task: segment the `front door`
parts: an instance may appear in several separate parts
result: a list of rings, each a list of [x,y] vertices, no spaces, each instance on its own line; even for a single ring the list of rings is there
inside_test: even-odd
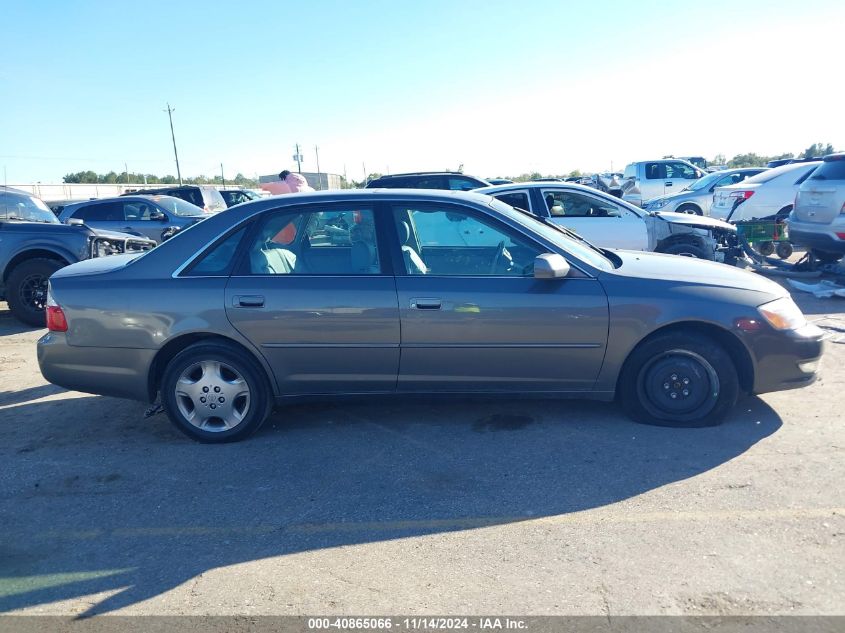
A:
[[[373,205],[325,204],[295,207],[264,213],[246,243],[246,250],[227,286],[225,296],[227,316],[233,325],[259,348],[273,370],[282,395],[335,392],[354,393],[390,391],[395,389],[399,363],[399,319],[395,283],[386,256],[377,248]]]
[[[391,209],[398,239],[396,279],[402,338],[399,389],[411,391],[584,391],[592,387],[604,358],[608,323],[608,303],[600,283],[584,274],[561,280],[533,279],[533,258],[547,250],[516,229],[502,223],[478,209],[458,205],[394,204]]]
[[[602,247],[646,251],[650,249],[647,228],[644,219],[634,212],[618,204],[590,194],[564,189],[547,189],[542,192],[544,200],[551,216],[552,221],[577,233],[592,243]]]

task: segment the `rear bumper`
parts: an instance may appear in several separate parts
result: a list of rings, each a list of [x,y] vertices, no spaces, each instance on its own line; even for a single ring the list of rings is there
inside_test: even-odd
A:
[[[752,346],[752,351],[756,358],[756,367],[753,393],[757,394],[799,388],[812,384],[818,377],[820,361],[824,350],[824,331],[813,325],[808,325],[798,330],[785,332],[772,331],[755,339]]]
[[[829,225],[820,225],[815,228],[810,224],[790,220],[788,223],[789,235],[789,239],[793,244],[807,248],[833,253],[845,254],[845,241],[836,237]],[[844,227],[838,227],[840,230],[845,231]]]
[[[88,393],[145,401],[149,400],[147,384],[150,369],[156,350],[143,349],[80,347],[68,345],[64,333],[49,332],[37,342],[37,357],[42,376],[51,383],[65,388]]]

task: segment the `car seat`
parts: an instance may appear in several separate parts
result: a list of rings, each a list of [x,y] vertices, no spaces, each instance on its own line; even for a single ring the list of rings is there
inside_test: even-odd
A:
[[[405,262],[407,272],[412,275],[422,275],[427,274],[428,269],[424,261],[411,243],[411,239],[412,235],[410,225],[407,221],[402,221],[398,226],[399,236],[402,243],[401,248]]]

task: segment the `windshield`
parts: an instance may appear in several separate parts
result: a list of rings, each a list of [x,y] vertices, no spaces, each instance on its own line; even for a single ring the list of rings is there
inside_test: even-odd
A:
[[[43,201],[38,198],[22,193],[17,193],[6,191],[0,191],[0,219],[59,224],[59,220]]]
[[[695,191],[707,188],[714,184],[718,180],[724,176],[725,172],[715,172],[705,176],[689,185],[685,188],[686,190]]]
[[[182,199],[170,196],[163,196],[159,197],[154,197],[153,200],[167,211],[178,216],[200,216],[204,215],[204,210]]]
[[[610,260],[596,247],[587,242],[570,237],[557,229],[547,224],[532,214],[520,211],[494,198],[490,206],[497,211],[541,236],[545,239],[559,246],[579,259],[597,269],[607,271],[612,270],[614,267]]]

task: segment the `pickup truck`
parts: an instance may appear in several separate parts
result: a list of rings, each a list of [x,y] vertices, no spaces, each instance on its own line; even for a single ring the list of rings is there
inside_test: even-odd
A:
[[[705,175],[703,171],[689,162],[678,159],[661,159],[657,160],[629,163],[625,169],[617,190],[607,192],[641,208],[651,199],[677,192]]]
[[[0,186],[0,301],[7,300],[10,311],[17,319],[31,326],[44,326],[48,278],[58,269],[81,260],[121,253],[145,251],[155,247],[155,242],[146,238],[115,232],[95,230],[79,222],[68,225],[62,224],[44,202],[24,191]]]

